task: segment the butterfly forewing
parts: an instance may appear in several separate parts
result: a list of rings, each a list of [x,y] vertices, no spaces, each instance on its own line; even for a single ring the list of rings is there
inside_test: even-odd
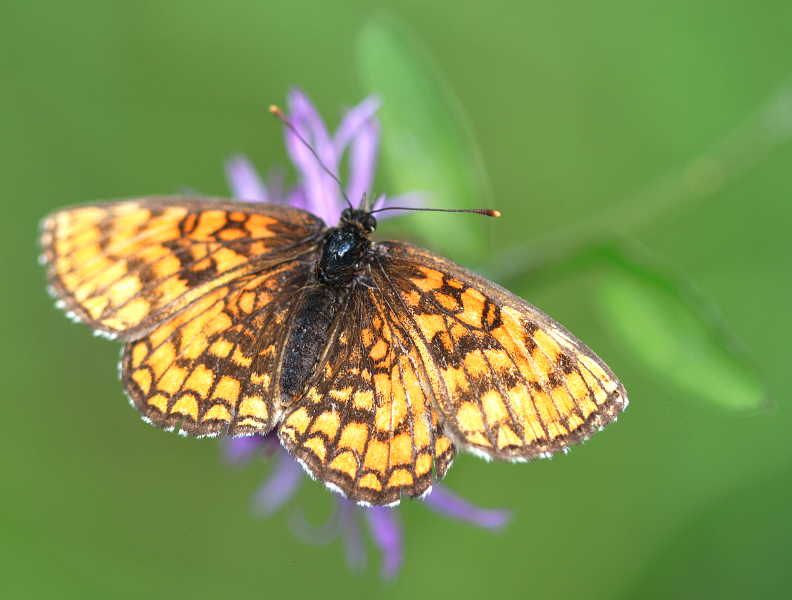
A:
[[[280,205],[245,203],[214,199],[192,199],[180,197],[152,197],[113,203],[94,204],[59,211],[43,219],[41,241],[53,291],[75,316],[93,328],[127,339],[133,339],[151,330],[207,293],[249,273],[260,271],[273,263],[315,250],[317,237],[324,228],[322,221],[308,213]]]
[[[544,313],[506,290],[449,261],[420,248],[399,242],[380,243],[371,268],[378,289],[416,345],[440,418],[448,435],[461,447],[481,455],[508,460],[528,460],[553,453],[585,438],[615,418],[628,402],[623,388],[608,367],[587,347]]]

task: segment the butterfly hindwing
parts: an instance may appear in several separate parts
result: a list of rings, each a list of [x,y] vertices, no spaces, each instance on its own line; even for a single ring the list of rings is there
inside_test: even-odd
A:
[[[145,337],[127,344],[122,361],[122,379],[132,402],[149,421],[163,428],[173,428],[180,424],[180,432],[192,435],[216,435],[227,425],[229,435],[265,434],[271,430],[278,416],[273,398],[277,397],[277,373],[281,349],[288,331],[290,308],[310,273],[310,264],[292,261],[276,266],[264,273],[246,276],[210,292]]]
[[[313,250],[324,225],[319,219],[303,211],[276,204],[243,203],[217,199],[193,199],[182,197],[150,197],[112,203],[98,203],[58,211],[43,219],[41,243],[52,291],[75,317],[97,330],[129,340],[145,334],[204,295],[240,277]]]
[[[544,313],[499,286],[427,250],[396,241],[378,244],[370,271],[384,299],[394,310],[394,318],[402,323],[416,347],[434,398],[435,405],[446,432],[458,446],[482,456],[510,460],[527,460],[552,454],[584,439],[614,419],[627,403],[626,392],[611,371],[589,348]]]
[[[453,459],[455,448],[443,431],[433,407],[430,390],[417,348],[387,305],[371,279],[363,273],[356,280],[338,317],[326,354],[305,394],[290,410],[279,430],[283,445],[305,465],[311,474],[355,501],[373,504],[392,504],[398,502],[401,494],[417,497],[426,493],[431,487],[433,466],[437,477],[442,478]]]

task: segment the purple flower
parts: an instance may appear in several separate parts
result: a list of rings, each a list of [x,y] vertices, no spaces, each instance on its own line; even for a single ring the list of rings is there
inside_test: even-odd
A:
[[[403,528],[398,507],[361,506],[334,493],[335,508],[327,523],[318,527],[310,525],[296,510],[289,513],[288,518],[291,531],[296,537],[311,545],[327,544],[340,535],[348,564],[353,571],[361,571],[367,562],[361,524],[365,523],[372,541],[382,555],[381,577],[391,581],[398,574],[404,558],[403,545]],[[275,463],[269,476],[252,498],[252,510],[257,516],[268,517],[283,507],[293,498],[306,476],[302,466],[280,446],[275,433],[247,437],[227,438],[224,443],[225,459],[234,464],[246,463],[257,457],[270,457]],[[511,512],[506,509],[483,509],[460,497],[438,482],[434,482],[431,492],[420,501],[427,507],[439,515],[495,531],[502,529],[511,520]]]
[[[369,190],[374,176],[379,144],[379,123],[374,114],[381,103],[374,97],[369,97],[347,113],[332,138],[315,108],[302,90],[292,89],[288,96],[288,118],[301,137],[310,144],[326,168],[337,175],[344,152],[350,150],[348,181],[345,192],[355,205]],[[338,184],[321,166],[311,151],[291,129],[284,128],[285,142],[288,153],[299,174],[299,182],[286,192],[265,186],[252,166],[243,155],[230,158],[226,166],[227,177],[234,196],[243,200],[284,203],[308,210],[332,226],[339,221],[342,210],[347,207]]]
[[[311,147],[327,169],[337,176],[344,154],[349,151],[345,194],[356,206],[365,194],[370,195],[377,161],[380,129],[375,113],[381,102],[370,96],[346,114],[332,137],[312,103],[301,89],[292,89],[288,95],[288,120]],[[347,206],[338,183],[322,167],[312,153],[292,130],[284,128],[287,152],[298,172],[298,182],[292,187],[284,191],[280,173],[271,174],[266,184],[244,156],[235,156],[226,163],[227,177],[234,196],[242,200],[284,203],[310,211],[332,226],[339,221],[341,212]],[[378,506],[363,507],[335,494],[336,503],[333,514],[325,525],[318,527],[310,526],[301,514],[291,513],[289,520],[292,532],[299,538],[311,544],[327,543],[340,535],[349,566],[357,571],[365,566],[366,557],[361,524],[365,523],[374,544],[383,556],[381,574],[384,579],[394,579],[403,563],[403,527],[398,509]],[[292,498],[305,478],[302,466],[281,447],[275,433],[247,437],[229,438],[224,445],[226,459],[233,463],[246,463],[258,456],[270,457],[274,462],[272,471],[253,499],[254,512],[262,516],[269,516],[282,507]],[[510,519],[510,512],[503,509],[484,509],[471,504],[435,481],[431,493],[423,498],[424,505],[440,515],[494,530],[502,528]],[[409,194],[399,198],[398,205],[415,205],[420,194]],[[373,205],[380,204],[386,199],[381,195]]]

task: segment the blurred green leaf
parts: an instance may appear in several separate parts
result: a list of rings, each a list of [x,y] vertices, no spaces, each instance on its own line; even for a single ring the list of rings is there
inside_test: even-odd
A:
[[[748,410],[767,406],[768,399],[760,376],[736,337],[728,328],[716,307],[705,300],[691,282],[658,265],[645,250],[609,247],[602,252],[606,259],[598,290],[601,314],[616,340],[646,367],[689,393],[725,408]]]
[[[435,208],[487,208],[489,188],[485,171],[470,125],[462,107],[437,66],[417,39],[402,25],[387,17],[381,17],[368,23],[360,32],[357,42],[358,72],[365,92],[377,94],[384,100],[379,113],[383,128],[382,145],[383,162],[393,186],[389,195],[415,191],[430,192],[429,206]],[[481,259],[487,225],[479,216],[465,214],[422,214],[410,214],[410,228],[454,259],[464,262]]]

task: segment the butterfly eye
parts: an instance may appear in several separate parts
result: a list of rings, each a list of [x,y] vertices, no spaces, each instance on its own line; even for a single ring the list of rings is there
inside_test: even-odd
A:
[[[348,220],[352,217],[352,209],[348,208],[347,208],[342,211],[341,216],[341,221]]]
[[[363,220],[361,224],[366,232],[369,233],[375,231],[377,223],[376,219],[371,215],[367,215]]]

